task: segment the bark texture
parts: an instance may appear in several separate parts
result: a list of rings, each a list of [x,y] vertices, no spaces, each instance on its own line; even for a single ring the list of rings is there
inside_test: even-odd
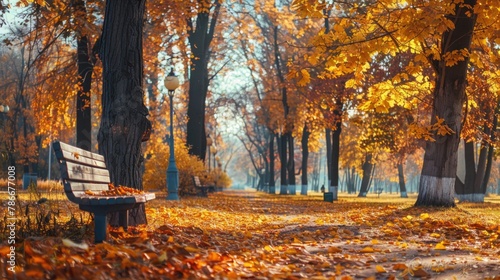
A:
[[[106,164],[110,172],[111,181],[115,184],[124,185],[138,189],[142,189],[141,167],[143,159],[141,147],[141,142],[148,139],[151,128],[151,124],[147,117],[148,111],[143,102],[144,93],[142,88],[143,78],[142,36],[145,6],[145,0],[106,0],[105,15],[99,55],[103,63],[103,70],[102,119],[98,135],[99,151],[105,158]],[[143,206],[130,211],[129,224],[133,225],[146,223],[146,216]],[[117,215],[113,215],[110,220],[110,225],[117,225]]]
[[[402,162],[397,164],[398,173],[398,177],[400,190],[400,194],[402,198],[408,198],[407,192],[404,175],[404,170]]]
[[[462,127],[462,112],[464,103],[466,99],[465,93],[468,62],[468,57],[464,57],[464,59],[451,66],[446,66],[446,61],[442,60],[438,61],[432,60],[433,65],[436,72],[436,86],[433,93],[434,98],[432,114],[432,123],[436,122],[437,118],[444,119],[444,123],[454,132],[447,135],[435,135],[436,141],[426,143],[424,160],[419,188],[419,194],[415,206],[433,206],[454,207],[454,189],[457,166],[457,151],[460,139],[460,134]],[[449,30],[443,33],[441,44],[441,57],[453,51],[470,50],[475,23],[475,17],[473,9],[477,0],[467,0],[462,3],[456,4],[455,13],[447,16],[455,25],[455,29]]]

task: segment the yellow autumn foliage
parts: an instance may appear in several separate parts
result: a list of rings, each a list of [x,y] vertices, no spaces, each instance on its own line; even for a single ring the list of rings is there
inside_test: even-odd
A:
[[[217,181],[217,186],[222,186],[226,187],[230,186],[231,182],[230,178],[224,173],[218,170],[216,172],[208,173],[203,162],[196,157],[188,154],[188,149],[180,139],[175,139],[175,158],[177,167],[179,171],[179,196],[197,193],[194,188],[192,176],[199,176],[202,184],[206,184]],[[143,183],[145,190],[166,190],[166,171],[168,167],[168,162],[170,154],[168,143],[166,143],[160,138],[152,138],[148,143],[145,153],[145,170],[143,178]]]

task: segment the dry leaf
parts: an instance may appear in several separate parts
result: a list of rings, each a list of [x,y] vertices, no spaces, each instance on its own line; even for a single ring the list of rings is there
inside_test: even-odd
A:
[[[385,273],[387,272],[385,268],[384,267],[380,265],[376,265],[376,266],[375,268],[377,273]]]
[[[446,250],[446,246],[441,242],[437,244],[436,245],[434,248],[436,250]]]
[[[373,253],[376,251],[371,247],[365,247],[361,250],[359,251],[362,253]]]

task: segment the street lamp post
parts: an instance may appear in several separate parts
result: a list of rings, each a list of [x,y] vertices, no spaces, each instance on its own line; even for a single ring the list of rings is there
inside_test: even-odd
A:
[[[210,158],[211,160],[211,154],[210,150],[213,143],[213,142],[209,135],[207,135],[206,144],[208,148],[207,151],[208,149],[208,169],[209,173],[211,170],[211,163]]]
[[[211,150],[213,157],[213,168],[215,171],[216,167],[216,158],[217,150],[214,144],[211,148]]]
[[[168,193],[167,200],[179,200],[178,192],[179,180],[179,174],[178,169],[176,165],[174,153],[174,141],[173,118],[173,97],[175,91],[179,85],[179,80],[175,75],[172,68],[170,72],[165,79],[164,82],[165,87],[168,89],[168,93],[170,102],[170,141],[169,145],[170,147],[170,151],[169,162],[167,170],[167,185]]]
[[[7,114],[10,110],[9,106],[7,105],[0,105],[0,113],[2,121],[1,123],[2,129],[6,130],[5,118],[5,114]],[[9,155],[8,151],[8,147],[6,145],[6,151],[0,150],[0,155],[3,159],[4,158],[8,159]]]

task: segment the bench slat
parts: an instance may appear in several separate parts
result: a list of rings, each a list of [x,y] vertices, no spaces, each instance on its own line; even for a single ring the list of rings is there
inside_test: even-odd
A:
[[[80,154],[77,158],[74,153],[68,151],[60,150],[55,153],[59,153],[61,157],[57,157],[65,160],[68,162],[73,162],[78,163],[84,165],[93,166],[102,168],[106,168],[105,162],[100,160],[81,156]]]
[[[78,204],[83,205],[113,205],[129,204],[142,203],[146,202],[155,198],[155,194],[149,194],[145,195],[121,196],[85,196],[83,195],[77,198]]]
[[[91,167],[73,163],[71,162],[61,163],[61,175],[63,179],[67,179],[77,181],[83,181],[101,183],[110,183],[109,171],[105,169]]]
[[[201,186],[201,184],[198,176],[193,176],[193,179],[196,187],[197,185],[197,187]]]
[[[67,184],[63,185],[66,192],[84,191],[87,190],[96,191],[100,191],[109,190],[109,185],[106,183],[100,183],[102,184],[94,183],[74,182],[67,180]]]
[[[93,166],[102,168],[106,168],[104,158],[102,155],[89,152],[69,145],[61,142],[54,142],[53,146],[56,156],[60,160],[65,160],[71,162],[80,163],[78,164]]]
[[[65,157],[63,155],[63,158],[69,159],[73,159],[77,161],[82,158],[93,159],[97,161],[104,162],[104,158],[102,155],[90,152],[74,146],[59,141],[55,141],[53,144],[54,150],[60,151],[64,151],[69,153],[69,156]]]

